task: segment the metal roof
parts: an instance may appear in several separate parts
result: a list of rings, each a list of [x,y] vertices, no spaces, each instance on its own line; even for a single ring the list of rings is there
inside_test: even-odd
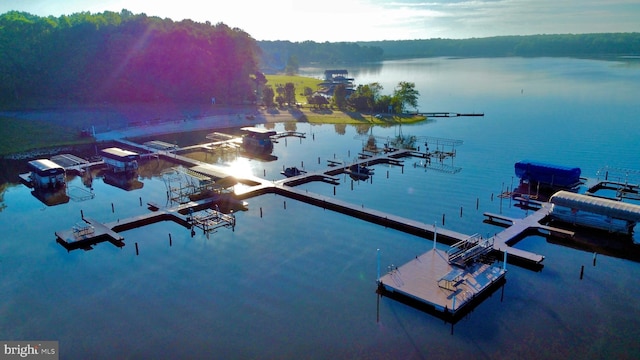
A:
[[[48,159],[38,159],[36,160],[30,161],[29,164],[31,166],[39,171],[45,171],[53,169],[63,169],[63,167],[56,163]]]
[[[636,222],[640,222],[640,206],[638,205],[592,196],[574,193],[566,191],[559,191],[550,198],[550,202],[556,206],[561,206],[565,207],[607,216],[614,218]]]
[[[111,147],[113,148],[106,148],[101,150],[102,155],[105,156],[118,159],[133,159],[138,158],[139,154],[134,152],[115,147]]]

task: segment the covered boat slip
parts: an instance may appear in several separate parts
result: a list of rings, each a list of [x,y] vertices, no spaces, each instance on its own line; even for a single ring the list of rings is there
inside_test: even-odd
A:
[[[581,169],[576,167],[569,167],[545,163],[527,160],[523,160],[515,163],[515,174],[523,181],[531,183],[536,183],[541,185],[559,188],[572,188],[580,184]]]
[[[551,197],[550,201],[553,205],[551,216],[562,221],[605,230],[612,232],[617,232],[631,234],[637,222],[640,221],[640,206],[633,204],[592,196],[574,193],[566,191],[559,191]]]

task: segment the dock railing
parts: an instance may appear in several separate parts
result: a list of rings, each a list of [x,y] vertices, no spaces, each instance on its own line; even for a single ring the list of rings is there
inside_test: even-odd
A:
[[[449,263],[461,266],[465,266],[469,262],[489,252],[493,249],[493,242],[492,238],[484,239],[478,234],[475,234],[451,246],[447,253]]]

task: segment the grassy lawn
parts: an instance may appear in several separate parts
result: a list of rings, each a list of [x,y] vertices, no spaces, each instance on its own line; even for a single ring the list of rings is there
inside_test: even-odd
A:
[[[283,85],[289,82],[293,83],[295,87],[296,91],[296,102],[301,103],[306,103],[307,101],[306,97],[303,95],[305,87],[308,87],[315,91],[318,84],[322,83],[322,80],[306,77],[299,76],[279,75],[265,75],[268,81],[266,85],[271,85],[275,91],[276,84],[281,84]]]
[[[426,116],[404,115],[385,115],[380,118],[365,114],[354,112],[346,112],[335,110],[319,110],[315,111],[305,106],[301,111],[304,117],[295,116],[300,120],[312,123],[351,124],[368,124],[385,125],[406,124],[418,122],[426,120]],[[294,75],[292,76],[282,75],[266,75],[268,85],[275,87],[276,84],[285,84],[289,82],[293,83],[296,89],[296,102],[306,104],[307,99],[302,95],[305,87],[308,87],[315,91],[322,80]]]
[[[0,139],[0,155],[4,155],[21,152],[33,149],[58,146],[85,143],[89,143],[93,141],[91,138],[80,138],[77,130],[43,121],[31,120],[25,120],[9,118],[0,118],[0,125],[3,135]]]

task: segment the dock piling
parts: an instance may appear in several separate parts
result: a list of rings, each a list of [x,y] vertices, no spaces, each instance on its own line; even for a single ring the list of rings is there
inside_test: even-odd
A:
[[[580,276],[580,280],[584,279],[583,278],[584,270],[584,265],[581,266]]]
[[[445,226],[445,215],[443,212],[442,219],[442,225]]]
[[[84,221],[84,216],[82,208],[80,211],[81,215],[81,219],[83,219]]]
[[[138,244],[136,241],[135,246],[136,254],[137,256],[139,255],[139,251]]]
[[[172,237],[170,232],[169,234],[169,242],[170,248],[172,245]]]
[[[479,208],[479,198],[478,196],[476,203],[476,210],[480,209]]]
[[[461,205],[460,210],[460,216],[462,219],[463,213],[463,208]]]
[[[112,213],[116,212],[115,211],[114,208],[114,204],[112,203],[111,202]]]
[[[282,202],[284,203],[284,210],[286,210],[286,201]]]
[[[260,208],[260,218],[264,217],[263,216],[263,211],[261,206]]]
[[[597,252],[594,252],[593,257],[593,266],[596,266],[596,262]]]
[[[141,207],[142,205],[142,199],[143,198],[139,197],[139,203]]]

